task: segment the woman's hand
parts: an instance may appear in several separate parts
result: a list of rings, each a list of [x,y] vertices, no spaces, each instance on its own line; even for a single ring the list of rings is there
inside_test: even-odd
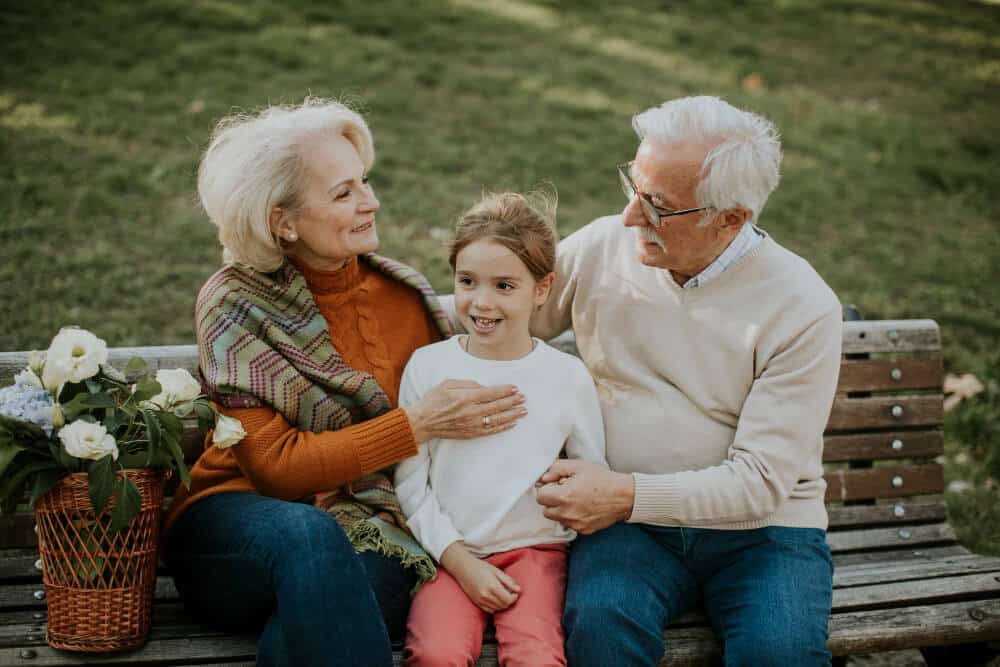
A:
[[[485,612],[492,614],[506,609],[517,601],[521,588],[513,578],[491,564],[472,555],[461,542],[454,542],[441,555],[441,564],[458,582],[470,600]]]
[[[467,380],[448,380],[434,387],[418,402],[405,408],[417,443],[419,444],[431,439],[468,439],[508,430],[514,426],[519,418],[526,414],[523,395],[512,385],[484,387],[476,382]]]

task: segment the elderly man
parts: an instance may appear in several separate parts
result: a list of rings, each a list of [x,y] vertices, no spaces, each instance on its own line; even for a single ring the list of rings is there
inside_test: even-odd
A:
[[[621,214],[596,220],[560,243],[555,287],[533,324],[534,333],[547,338],[573,327],[581,356],[597,382],[606,428],[609,469],[580,461],[560,460],[546,474],[537,495],[546,515],[581,533],[571,551],[564,621],[570,665],[653,665],[663,656],[663,628],[700,600],[723,645],[727,665],[818,665],[831,661],[826,646],[833,566],[826,541],[821,437],[834,397],[841,352],[841,308],[836,296],[808,264],[754,224],[779,179],[780,143],[772,123],[711,96],[674,100],[636,115],[632,123],[641,141],[634,160],[617,168],[628,202]]]

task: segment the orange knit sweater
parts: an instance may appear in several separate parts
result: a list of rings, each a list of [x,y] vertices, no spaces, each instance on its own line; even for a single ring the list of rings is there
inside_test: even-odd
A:
[[[398,408],[370,420],[338,430],[317,433],[299,430],[271,407],[226,409],[222,412],[240,420],[248,435],[238,444],[225,450],[214,447],[207,436],[203,453],[191,470],[191,488],[179,487],[165,518],[165,534],[180,514],[194,502],[211,494],[231,491],[254,492],[286,500],[296,500],[321,491],[327,491],[416,454],[417,448],[406,413]],[[425,307],[420,294],[354,259],[337,271],[323,272],[298,264],[329,327],[332,342],[347,365],[372,374],[388,396],[392,405],[396,405],[403,370],[414,350],[442,338]]]

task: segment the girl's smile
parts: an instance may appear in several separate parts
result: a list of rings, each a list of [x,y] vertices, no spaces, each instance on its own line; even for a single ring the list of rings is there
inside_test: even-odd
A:
[[[523,357],[531,351],[533,344],[529,331],[530,318],[536,307],[544,303],[552,282],[551,274],[539,281],[533,277],[523,262],[507,247],[491,239],[485,238],[469,244],[457,253],[455,268],[455,304],[458,315],[470,336],[467,346],[468,351],[475,356],[488,359],[509,360]]]

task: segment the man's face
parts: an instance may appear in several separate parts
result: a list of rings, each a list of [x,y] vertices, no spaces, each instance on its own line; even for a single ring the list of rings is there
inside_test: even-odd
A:
[[[713,209],[663,218],[659,228],[653,226],[646,218],[637,197],[633,197],[623,211],[623,224],[635,230],[638,247],[638,258],[643,264],[672,271],[689,277],[698,273],[720,253],[728,242],[721,237],[718,212]],[[663,144],[646,141],[641,142],[632,166],[630,175],[638,191],[648,196],[656,206],[662,209],[676,210],[698,207],[695,192],[699,182],[702,165],[707,152],[707,146],[691,143]],[[703,227],[697,226],[704,216],[712,216],[713,222]]]

